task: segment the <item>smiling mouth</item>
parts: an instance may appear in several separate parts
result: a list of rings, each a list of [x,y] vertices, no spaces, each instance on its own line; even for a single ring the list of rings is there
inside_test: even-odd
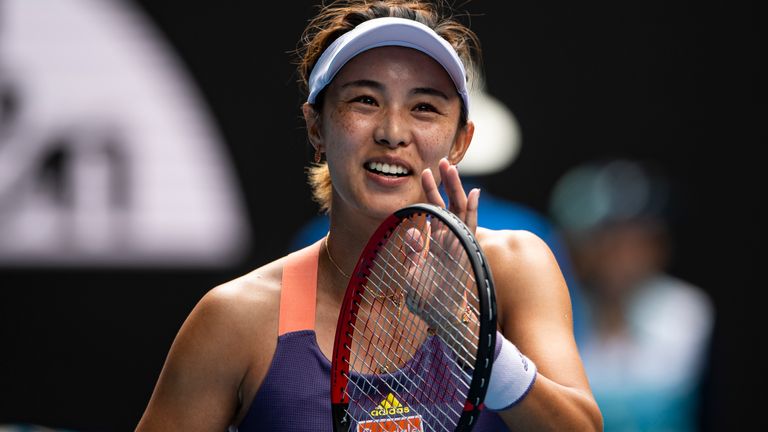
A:
[[[370,172],[380,175],[396,177],[402,177],[410,175],[410,171],[406,168],[400,165],[383,163],[379,162],[369,162],[365,164],[365,169]]]

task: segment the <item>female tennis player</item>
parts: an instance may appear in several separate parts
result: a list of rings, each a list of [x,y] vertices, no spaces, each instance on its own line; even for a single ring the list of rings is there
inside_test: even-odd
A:
[[[464,193],[457,167],[471,142],[475,126],[469,118],[468,71],[479,70],[480,42],[445,3],[423,0],[346,0],[325,4],[307,26],[298,49],[301,83],[308,96],[302,108],[309,141],[317,153],[309,176],[315,198],[330,217],[330,229],[326,238],[208,291],[185,320],[171,348],[147,407],[136,429],[140,431],[333,431],[329,390],[330,361],[341,301],[359,254],[376,228],[391,213],[410,204],[424,202],[448,208],[475,232],[494,274],[499,332],[483,410],[472,431],[535,430],[602,430],[602,416],[590,390],[573,335],[570,301],[567,288],[554,256],[544,242],[529,232],[488,230],[477,226],[480,190]],[[383,409],[397,405],[394,400],[382,400]],[[437,186],[442,183],[449,203],[445,203]]]

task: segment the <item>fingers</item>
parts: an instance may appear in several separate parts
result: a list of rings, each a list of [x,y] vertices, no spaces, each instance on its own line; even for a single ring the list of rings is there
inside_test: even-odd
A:
[[[464,220],[465,211],[467,202],[467,198],[462,186],[458,171],[455,165],[451,165],[445,157],[439,161],[439,168],[441,179],[444,185],[446,193],[450,203],[449,210]],[[427,167],[422,173],[421,181],[428,202],[435,205],[445,208],[447,207],[438,188],[437,182],[431,169]]]
[[[467,202],[467,197],[463,188],[457,167],[449,163],[444,157],[439,164],[441,176],[450,205],[448,210],[457,215],[460,219],[465,220],[466,216]]]
[[[465,223],[472,233],[476,232],[477,227],[478,223],[478,213],[480,192],[480,188],[473,188],[469,193],[467,199],[466,212]]]
[[[410,263],[412,265],[418,266],[425,257],[429,250],[429,246],[431,233],[431,227],[428,221],[421,229],[415,227],[407,229],[404,236],[403,249],[406,264]]]
[[[416,228],[409,228],[406,232],[404,238],[404,251],[406,260],[413,262],[414,261],[414,257],[419,255],[422,251],[424,249],[422,235],[420,230]]]
[[[422,173],[421,180],[424,191],[426,196],[427,202],[441,207],[445,208],[445,204],[439,191],[436,181],[432,172],[430,168],[426,168]]]
[[[471,190],[468,195],[465,193],[457,167],[453,165],[444,157],[439,163],[440,176],[442,180],[449,203],[448,210],[456,215],[475,233],[477,226],[480,190],[476,188]],[[422,174],[422,183],[428,202],[446,208],[446,205],[439,191],[434,175],[430,169],[425,169]]]

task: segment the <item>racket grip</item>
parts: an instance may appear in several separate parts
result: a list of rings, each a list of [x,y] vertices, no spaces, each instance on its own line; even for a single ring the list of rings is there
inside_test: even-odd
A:
[[[506,339],[501,333],[497,331],[496,340],[496,350],[489,383],[484,402],[485,407],[493,411],[500,411],[510,408],[524,398],[532,387],[537,375],[537,369],[534,363],[519,351],[514,344]]]

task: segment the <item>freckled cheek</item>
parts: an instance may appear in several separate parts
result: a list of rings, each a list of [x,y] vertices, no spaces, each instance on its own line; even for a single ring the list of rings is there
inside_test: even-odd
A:
[[[348,113],[342,110],[337,110],[332,112],[330,119],[332,125],[333,123],[340,133],[346,136],[350,136],[359,135],[364,129],[365,125],[361,122],[348,114]]]
[[[421,145],[425,152],[427,152],[434,157],[439,158],[446,155],[450,149],[453,141],[453,135],[447,134],[442,130],[432,130],[426,129],[419,132],[419,141],[423,143],[429,143],[429,145]]]

